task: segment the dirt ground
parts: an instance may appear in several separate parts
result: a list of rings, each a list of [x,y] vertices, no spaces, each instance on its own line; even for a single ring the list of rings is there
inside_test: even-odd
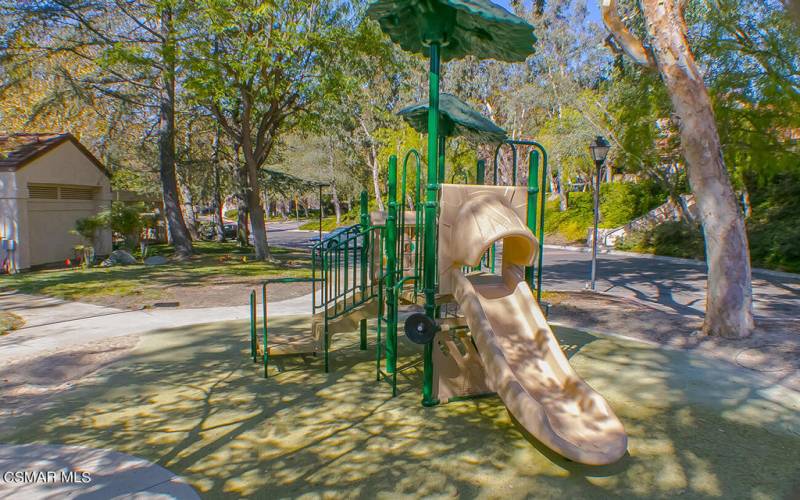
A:
[[[45,410],[55,395],[91,381],[94,374],[104,367],[127,356],[139,341],[139,336],[124,336],[86,344],[78,344],[67,349],[55,350],[22,359],[16,359],[0,368],[0,431],[9,420],[32,415]]]

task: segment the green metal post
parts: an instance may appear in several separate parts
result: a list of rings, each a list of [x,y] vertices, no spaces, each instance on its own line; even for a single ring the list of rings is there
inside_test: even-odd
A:
[[[361,300],[366,300],[366,295],[368,272],[368,254],[370,242],[370,221],[368,209],[368,194],[366,190],[363,190],[360,195],[360,219],[362,238],[362,245],[360,257],[360,290],[362,295]],[[360,350],[367,350],[367,327],[366,318],[360,321]]]
[[[251,355],[253,359],[253,362],[257,362],[256,325],[256,294],[255,290],[251,290],[250,297],[250,327],[251,349]]]
[[[439,109],[440,46],[438,41],[430,44],[429,101],[428,128],[428,165],[424,224],[425,224],[423,281],[425,300],[425,312],[431,320],[436,320],[435,289],[436,277],[435,273],[436,265],[436,241],[439,186],[437,182],[438,165]],[[424,347],[423,374],[423,406],[431,406],[438,403],[433,398],[433,345],[431,341]]]
[[[381,375],[382,339],[381,335],[384,310],[383,290],[384,285],[383,280],[383,272],[382,268],[379,272],[379,280],[377,293],[378,297],[378,310],[376,336],[376,380],[381,381]],[[379,263],[383,261],[382,254],[379,257]]]
[[[268,378],[268,373],[269,353],[268,349],[267,310],[267,285],[266,282],[262,284],[262,302],[263,324],[263,356],[264,374],[264,378]]]
[[[367,320],[363,318],[360,322],[360,350],[367,350]]]
[[[539,244],[539,254],[537,270],[537,302],[541,302],[542,288],[543,255],[544,245],[544,227],[547,186],[546,184],[548,176],[548,157],[547,152],[542,145],[538,145],[541,151],[543,160],[542,167],[541,183],[542,187],[541,192],[539,216],[538,234]]]
[[[531,151],[529,159],[529,168],[527,192],[527,226],[535,236],[536,233],[537,219],[537,206],[539,190],[538,174],[539,164],[539,151]],[[525,278],[532,290],[534,286],[534,266],[528,266],[525,270]]]
[[[319,202],[320,206],[319,215],[319,242],[322,243],[323,223],[324,211],[323,207],[322,190],[322,186],[320,183],[319,188]]]
[[[326,317],[324,323],[324,332],[323,330],[324,338],[323,346],[324,348],[324,372],[328,374],[330,369],[329,362],[329,341],[330,343],[329,335],[329,331],[327,314],[326,312]]]
[[[516,186],[517,182],[518,162],[518,156],[516,147],[512,143],[512,186]]]
[[[388,179],[388,209],[386,221],[386,228],[385,249],[387,266],[386,283],[387,316],[386,345],[386,356],[387,372],[391,374],[395,372],[397,363],[396,355],[397,335],[397,303],[395,286],[397,281],[397,264],[396,260],[397,252],[397,157],[393,155],[389,158]]]

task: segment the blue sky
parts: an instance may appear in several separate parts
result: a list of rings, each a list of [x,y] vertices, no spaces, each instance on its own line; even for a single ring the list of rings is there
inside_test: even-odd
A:
[[[587,0],[587,4],[590,14],[590,20],[600,23],[601,21],[600,13],[599,9],[598,0]],[[511,10],[509,0],[491,0],[509,10]],[[531,2],[529,0],[525,0],[525,4],[530,4]],[[560,0],[548,0],[552,2]]]

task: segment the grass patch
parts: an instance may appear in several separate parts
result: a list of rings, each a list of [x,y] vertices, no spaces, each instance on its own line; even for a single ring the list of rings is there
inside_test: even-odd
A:
[[[341,223],[337,225],[335,216],[323,218],[322,229],[323,231],[328,232],[333,230],[340,226],[345,225],[350,225],[351,223],[345,221],[343,216]],[[305,230],[309,230],[318,231],[320,226],[319,219],[311,219],[306,222],[300,225],[298,229]]]
[[[16,330],[22,327],[25,323],[23,319],[19,316],[15,314],[8,312],[0,312],[0,336],[9,334],[11,331]]]
[[[236,243],[194,242],[196,255],[186,261],[173,261],[163,266],[147,266],[140,264],[107,268],[97,267],[88,269],[74,268],[27,272],[0,278],[0,290],[16,290],[23,293],[47,295],[68,300],[76,300],[98,298],[105,296],[138,296],[144,299],[157,298],[166,287],[197,287],[229,282],[249,283],[272,277],[309,277],[311,273],[309,252],[285,248],[271,247],[273,261],[256,261],[250,248],[238,248]],[[156,245],[149,248],[149,255],[172,255],[172,247],[165,245]]]

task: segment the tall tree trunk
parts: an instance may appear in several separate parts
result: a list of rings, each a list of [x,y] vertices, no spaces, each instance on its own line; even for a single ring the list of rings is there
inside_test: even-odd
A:
[[[237,239],[241,247],[245,247],[249,246],[249,231],[248,226],[249,216],[249,204],[247,198],[248,181],[247,168],[240,160],[240,148],[237,146],[235,150],[235,160],[238,185],[238,192],[236,197],[237,201]]]
[[[382,199],[381,189],[380,189],[379,166],[377,151],[375,145],[372,135],[369,132],[363,119],[359,118],[359,122],[369,144],[369,150],[368,154],[370,166],[372,171],[372,178],[377,206],[379,211],[384,211],[385,209]]]
[[[247,204],[243,194],[242,197],[237,197],[237,200],[239,207],[237,218],[237,240],[240,247],[245,248],[249,247],[249,220]]]
[[[175,165],[175,44],[172,11],[169,7],[164,9],[161,16],[161,31],[164,41],[162,48],[164,54],[163,58],[164,68],[161,75],[162,85],[159,109],[159,166],[165,212],[171,238],[177,256],[183,258],[191,256],[193,252],[192,241],[181,211]]]
[[[246,189],[247,202],[249,210],[250,226],[252,234],[255,251],[255,258],[258,260],[267,260],[271,259],[267,243],[267,237],[265,223],[265,217],[260,195],[258,175],[258,167],[249,154],[245,153],[246,165],[246,170],[248,182]]]
[[[334,206],[336,217],[336,225],[339,226],[341,222],[341,206],[336,187],[336,183],[334,165],[335,164],[334,157],[334,151],[332,142],[329,138],[328,159],[328,168],[331,181],[330,183],[332,199]]]
[[[245,193],[242,192],[236,195],[237,207],[237,239],[239,246],[244,248],[249,246],[248,215],[248,210]]]
[[[559,168],[557,182],[558,186],[559,206],[560,211],[565,211],[569,209],[569,201],[567,189],[566,187],[567,185],[564,174],[563,169]]]
[[[723,159],[718,132],[709,95],[686,38],[686,26],[679,2],[660,0],[641,0],[658,70],[668,89],[679,126],[682,152],[687,164],[689,182],[696,197],[705,236],[708,271],[708,286],[704,330],[707,334],[733,338],[747,337],[754,328],[752,304],[751,265],[745,225]]]
[[[182,196],[182,200],[183,214],[186,225],[192,240],[198,240],[198,227],[196,215],[196,211],[192,194],[187,182],[181,182],[179,185]]]
[[[221,166],[219,157],[220,149],[220,132],[219,127],[216,128],[213,147],[212,167],[214,171],[214,203],[215,215],[214,213],[215,225],[216,241],[222,242],[225,241],[224,231],[223,210],[223,202],[221,190]]]

